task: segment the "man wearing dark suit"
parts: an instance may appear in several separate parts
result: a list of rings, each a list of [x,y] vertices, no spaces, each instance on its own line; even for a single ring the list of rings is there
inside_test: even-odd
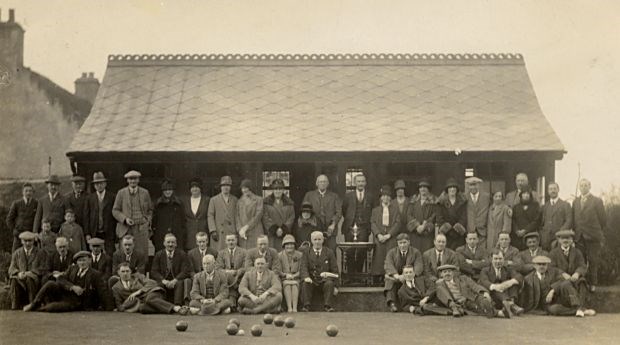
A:
[[[513,267],[518,270],[521,275],[525,276],[535,270],[534,264],[532,262],[533,258],[537,256],[547,256],[550,254],[541,248],[539,244],[539,240],[540,236],[537,232],[532,232],[524,235],[524,240],[527,248],[519,253],[516,260],[517,265]]]
[[[185,249],[189,251],[195,248],[197,245],[196,241],[198,233],[203,232],[208,234],[209,232],[207,216],[210,199],[210,197],[202,193],[203,183],[201,179],[196,177],[189,181],[189,186],[191,195],[182,199],[182,203],[184,207],[186,234]],[[217,248],[211,248],[211,249],[217,252]]]
[[[525,311],[515,303],[523,278],[515,269],[504,266],[504,261],[503,252],[498,249],[494,249],[491,254],[491,265],[483,268],[480,273],[479,283],[489,291],[496,308],[501,309],[499,315],[507,318],[511,318],[513,314],[520,315]]]
[[[96,310],[101,307],[105,310],[112,310],[112,303],[108,296],[106,285],[101,278],[101,273],[91,268],[91,256],[89,252],[85,251],[80,251],[74,255],[73,259],[76,264],[69,267],[69,269],[55,281],[49,281],[44,284],[32,303],[24,307],[24,311],[32,311],[61,312],[79,310]]]
[[[333,312],[334,310],[332,302],[337,280],[339,276],[335,253],[323,245],[324,241],[323,232],[316,231],[311,234],[311,239],[312,245],[304,251],[300,269],[300,276],[302,280],[302,302],[303,304],[302,311],[309,311],[314,290],[319,289],[323,292],[323,301],[324,310],[328,312]]]
[[[535,271],[526,276],[519,297],[519,305],[523,307],[526,312],[530,312],[538,314],[547,314],[559,316],[570,316],[574,315],[577,317],[592,316],[596,314],[595,310],[583,308],[577,291],[571,281],[563,278],[561,270],[555,267],[548,267],[552,260],[545,256],[537,256],[532,261],[535,266]]]
[[[266,260],[267,268],[270,270],[278,272],[281,270],[280,266],[280,262],[278,258],[278,252],[273,248],[269,247],[269,240],[267,235],[259,235],[256,241],[256,248],[252,248],[246,251],[245,262],[244,266],[246,270],[251,269],[254,265],[256,258],[261,257]]]
[[[156,253],[153,259],[150,275],[151,278],[160,284],[166,291],[166,299],[176,305],[183,305],[185,300],[185,280],[191,278],[190,262],[185,252],[177,248],[176,237],[171,233],[167,233],[164,238],[164,249]]]
[[[112,210],[116,196],[115,194],[107,190],[107,180],[102,172],[94,172],[92,182],[96,192],[88,195],[87,194],[84,209],[84,233],[87,239],[94,237],[102,238],[105,242],[105,250],[108,255],[112,255],[115,251],[116,235],[116,220],[112,214]]]
[[[79,225],[84,229],[86,224],[86,216],[85,212],[87,196],[85,189],[85,178],[81,176],[72,176],[71,179],[72,187],[72,191],[64,195],[67,202],[68,207],[72,209],[75,213],[75,222]]]
[[[545,204],[541,207],[541,219],[540,244],[543,249],[549,251],[555,238],[555,233],[560,230],[572,229],[572,221],[573,221],[571,205],[567,202],[559,198],[559,186],[556,182],[552,182],[548,186],[549,202]]]
[[[215,257],[210,254],[206,254],[202,260],[203,270],[193,276],[189,307],[200,308],[200,314],[205,315],[216,315],[221,313],[226,314],[231,313],[231,308],[235,303],[229,299],[229,295],[228,278],[225,272],[220,269],[216,269]]]
[[[515,180],[516,190],[507,193],[505,200],[506,205],[511,208],[520,203],[520,195],[523,190],[531,190],[529,183],[529,179],[527,174],[521,172],[516,175]],[[531,196],[531,200],[536,202],[540,204],[541,200],[537,192],[532,190]]]
[[[466,244],[457,248],[456,251],[460,258],[460,266],[461,272],[469,276],[476,281],[478,280],[480,272],[483,268],[489,265],[488,258],[488,254],[484,246],[479,246],[479,236],[477,232],[470,232],[466,234]]]
[[[25,300],[32,303],[40,285],[41,277],[45,268],[46,254],[44,250],[34,246],[35,234],[29,231],[24,231],[19,236],[22,246],[15,250],[12,255],[10,266],[8,271],[9,279],[9,294],[11,298],[11,308],[14,310],[22,308]]]
[[[602,200],[590,193],[591,184],[589,180],[585,179],[580,179],[579,186],[581,196],[576,198],[573,203],[573,221],[575,229],[575,241],[577,245],[584,253],[588,263],[588,280],[591,285],[591,291],[595,291],[595,287],[598,283],[598,269],[602,244],[604,240],[603,231],[606,227],[607,222],[605,208]]]
[[[216,251],[208,246],[208,234],[205,232],[199,231],[201,232],[196,233],[194,241],[198,246],[190,250],[187,254],[189,258],[192,272],[192,276],[197,273],[202,271],[203,268],[202,261],[205,256],[209,254],[216,258],[218,254]]]
[[[444,265],[453,265],[459,268],[460,264],[460,260],[457,253],[446,247],[447,239],[446,241],[446,236],[440,233],[435,236],[434,244],[434,248],[432,248],[423,253],[422,257],[423,261],[423,272],[427,279],[433,282],[437,280],[439,276],[438,267]]]
[[[232,299],[235,303],[238,298],[238,290],[239,284],[245,272],[245,263],[246,251],[237,245],[237,236],[233,234],[229,234],[224,238],[227,248],[220,250],[218,253],[216,261],[216,268],[219,269],[224,270],[228,277],[229,293]]]
[[[65,237],[58,237],[55,242],[56,251],[50,255],[47,256],[46,272],[43,277],[42,284],[43,284],[49,280],[56,280],[60,275],[64,274],[72,263],[72,259],[74,254],[69,248],[68,241]]]
[[[486,288],[476,283],[468,276],[455,274],[459,267],[453,265],[445,264],[437,268],[442,277],[436,281],[436,288],[437,298],[440,304],[445,307],[450,308],[454,317],[459,317],[471,313],[475,315],[485,315],[491,318],[497,315],[496,311],[493,307],[490,295]]]
[[[6,218],[6,222],[8,229],[12,231],[13,236],[12,253],[21,245],[21,241],[18,236],[23,232],[33,230],[34,221],[39,202],[33,198],[34,192],[33,186],[29,183],[24,183],[22,187],[22,198],[21,198],[12,202]]]
[[[134,239],[132,235],[125,235],[122,239],[120,248],[112,255],[112,273],[118,272],[118,268],[121,263],[126,262],[130,264],[130,268],[134,275],[138,275],[145,276],[146,272],[146,266],[147,260],[146,255],[134,249]],[[108,281],[110,288],[115,285],[119,278],[116,274],[113,274]]]
[[[549,252],[549,257],[551,261],[550,267],[556,267],[562,271],[563,278],[572,282],[579,295],[582,305],[585,305],[588,290],[585,276],[588,269],[584,256],[579,249],[575,247],[573,239],[575,234],[573,230],[561,230],[556,233],[558,241],[558,246]]]
[[[384,293],[386,297],[386,303],[392,312],[397,312],[399,303],[398,298],[398,292],[400,288],[405,281],[405,276],[403,272],[404,266],[413,266],[415,276],[422,276],[423,270],[423,262],[421,253],[416,249],[410,245],[409,236],[405,233],[401,233],[396,237],[397,247],[389,250],[384,261],[385,277]]]
[[[89,238],[88,242],[91,252],[92,263],[91,266],[102,274],[102,278],[106,283],[112,274],[112,258],[106,253],[103,250],[105,242],[104,240],[96,237],[94,237],[90,239]]]
[[[198,309],[173,304],[165,300],[165,289],[160,286],[157,282],[140,275],[133,275],[129,263],[124,262],[120,264],[117,272],[119,279],[112,288],[112,293],[117,311],[122,312],[139,312],[143,314],[166,314],[177,313],[181,315],[187,315],[188,313],[197,314]]]
[[[400,309],[405,312],[418,315],[449,315],[450,309],[438,306],[435,302],[436,296],[435,283],[430,282],[423,276],[416,275],[414,266],[408,265],[403,267],[403,271],[404,281],[398,291],[398,297],[400,304]]]
[[[49,220],[51,225],[51,230],[57,234],[64,220],[65,211],[69,208],[66,198],[59,194],[59,190],[61,182],[57,175],[51,175],[45,182],[47,186],[48,192],[46,195],[38,200],[37,210],[34,221],[32,232],[39,233],[41,229],[41,224],[43,219]]]
[[[366,189],[366,177],[362,174],[354,175],[353,182],[357,188],[345,194],[343,201],[343,212],[344,219],[341,230],[347,242],[359,241],[360,242],[368,242],[371,232],[371,217],[375,202],[374,198]],[[349,249],[347,255],[347,273],[361,273],[367,256],[367,251],[364,249]]]
[[[319,175],[316,180],[317,189],[306,193],[302,203],[309,202],[312,206],[314,214],[326,228],[319,230],[324,232],[326,245],[329,248],[334,252],[336,251],[336,240],[338,223],[342,217],[342,201],[336,193],[327,190],[330,181],[326,175]]]
[[[483,181],[477,177],[468,177],[465,181],[468,186],[468,192],[466,193],[467,205],[467,232],[477,232],[479,236],[479,242],[486,243],[487,229],[488,215],[491,203],[491,198],[489,194],[480,191],[480,183]]]

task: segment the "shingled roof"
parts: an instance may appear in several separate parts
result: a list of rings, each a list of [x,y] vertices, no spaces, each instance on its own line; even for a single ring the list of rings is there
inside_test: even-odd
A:
[[[458,148],[464,151],[537,151],[564,152],[563,145],[541,111],[521,54],[349,54],[343,55],[111,55],[108,59],[108,67],[91,113],[72,143],[68,155],[81,152],[293,152],[319,151],[336,152],[359,151],[453,151]]]

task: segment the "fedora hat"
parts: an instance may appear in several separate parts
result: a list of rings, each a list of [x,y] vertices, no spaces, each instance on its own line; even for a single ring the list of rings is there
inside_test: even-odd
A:
[[[95,172],[93,175],[93,179],[91,183],[106,182],[107,182],[107,178],[106,180],[104,173],[99,171],[100,172]]]
[[[57,184],[57,185],[61,184],[61,182],[58,176],[56,175],[51,175],[46,179],[45,183]]]

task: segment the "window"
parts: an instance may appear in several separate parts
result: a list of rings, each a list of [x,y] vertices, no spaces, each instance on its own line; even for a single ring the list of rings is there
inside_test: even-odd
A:
[[[355,190],[356,187],[354,181],[355,176],[362,175],[363,175],[363,170],[360,168],[348,168],[346,172],[346,190],[348,191]]]
[[[278,178],[284,180],[285,187],[284,194],[290,197],[290,171],[263,171],[263,177],[262,179],[263,183],[262,190],[263,198],[272,194],[271,183]]]
[[[466,168],[465,171],[465,177],[470,177],[475,176],[474,169],[472,168]]]

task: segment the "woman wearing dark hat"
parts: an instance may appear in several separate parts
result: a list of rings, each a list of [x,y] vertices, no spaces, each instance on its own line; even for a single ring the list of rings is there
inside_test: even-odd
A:
[[[278,254],[278,258],[280,261],[281,272],[278,272],[283,286],[283,293],[286,301],[288,312],[297,312],[297,308],[299,296],[300,275],[300,271],[302,256],[302,252],[296,250],[295,238],[290,234],[286,234],[282,240],[282,246],[283,250]]]
[[[282,243],[282,238],[287,234],[291,234],[293,225],[295,218],[294,203],[289,197],[284,194],[285,185],[283,179],[275,179],[271,184],[272,194],[264,198],[263,204],[264,208],[262,221],[264,229],[266,229],[269,238],[269,242],[272,248],[280,248]]]
[[[437,203],[437,198],[430,192],[431,186],[429,180],[423,179],[418,184],[418,188],[419,194],[415,196],[411,199],[407,217],[407,231],[409,232],[411,245],[423,253],[427,250],[433,247],[433,243],[435,234],[435,227]]]
[[[513,215],[512,220],[512,232],[510,233],[512,245],[520,250],[527,249],[523,239],[526,233],[535,232],[539,232],[540,224],[540,205],[533,199],[531,191],[528,189],[523,189],[519,195],[521,200],[519,204],[514,205],[512,211]]]
[[[181,201],[174,193],[174,186],[171,180],[165,178],[161,184],[162,196],[158,198],[155,204],[153,213],[152,226],[153,235],[152,240],[156,252],[164,249],[164,238],[167,233],[172,233],[176,236],[178,248],[185,248],[185,240],[186,236],[184,208]]]
[[[371,269],[371,273],[375,278],[375,280],[381,280],[385,274],[384,263],[388,251],[396,246],[396,238],[400,229],[400,216],[397,206],[391,203],[391,187],[385,184],[381,189],[380,205],[374,208],[371,215],[371,229],[373,236],[373,240],[375,247],[373,254]]]
[[[454,250],[458,247],[465,244],[466,229],[467,223],[467,199],[460,191],[458,184],[455,179],[449,178],[446,183],[444,190],[438,199],[437,218],[437,222],[439,226],[439,232],[445,234],[447,241],[447,247]]]
[[[309,202],[304,202],[301,206],[301,213],[294,225],[294,229],[293,233],[297,243],[297,247],[308,247],[311,242],[310,234],[314,231],[320,231],[325,233],[326,229],[324,225],[318,217],[314,214],[312,204]]]
[[[185,250],[188,251],[196,247],[196,234],[199,232],[209,233],[207,222],[207,215],[210,198],[202,193],[203,184],[201,178],[195,177],[189,181],[190,196],[183,199],[184,213],[185,217],[186,229]]]
[[[242,194],[237,203],[235,222],[239,236],[239,246],[245,249],[248,249],[256,247],[256,241],[259,236],[264,234],[262,223],[263,209],[263,199],[252,192],[252,182],[248,179],[244,179],[241,183],[241,188]]]

